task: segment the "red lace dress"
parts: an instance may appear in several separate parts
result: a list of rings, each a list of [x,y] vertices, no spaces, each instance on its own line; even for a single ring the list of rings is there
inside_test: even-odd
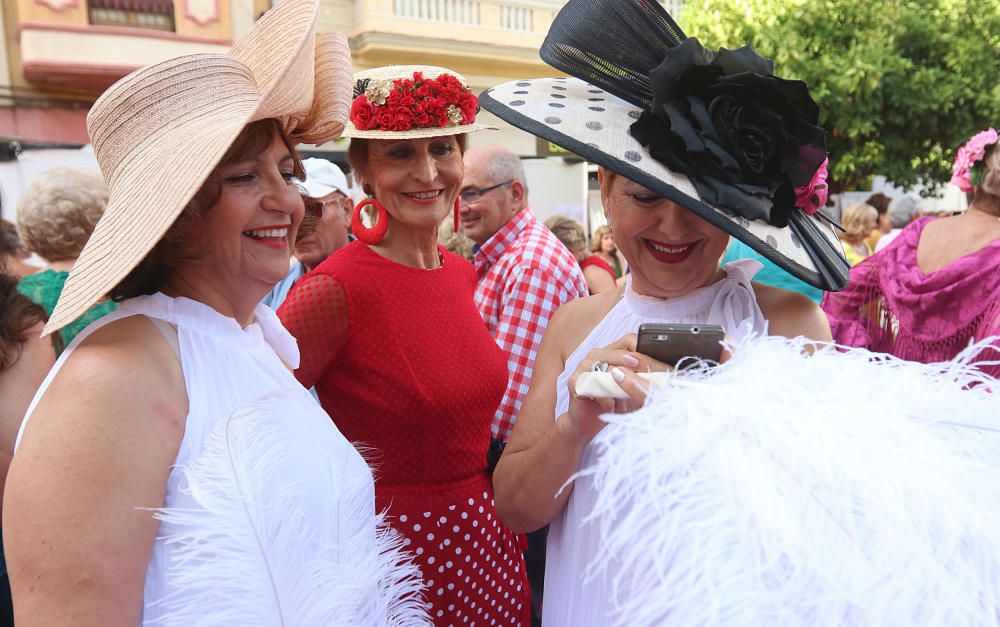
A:
[[[302,359],[296,376],[305,387],[315,386],[321,403],[345,437],[361,449],[376,474],[376,507],[388,512],[388,521],[406,537],[407,549],[414,554],[427,586],[426,593],[436,625],[529,625],[530,596],[518,537],[499,522],[494,508],[492,486],[486,467],[491,421],[508,382],[506,359],[488,332],[474,303],[475,273],[470,263],[440,248],[442,266],[435,270],[416,269],[385,259],[358,240],[334,254],[295,285],[277,314],[298,341]]]

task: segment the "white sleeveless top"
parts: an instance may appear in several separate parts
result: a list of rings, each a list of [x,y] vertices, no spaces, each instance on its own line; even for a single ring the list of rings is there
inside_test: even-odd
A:
[[[623,297],[581,343],[566,361],[564,370],[557,379],[557,400],[555,414],[557,418],[567,411],[569,399],[567,382],[579,363],[590,350],[611,344],[627,334],[636,332],[642,323],[719,324],[737,343],[752,334],[767,334],[767,322],[757,304],[750,279],[764,266],[754,260],[739,260],[725,264],[726,278],[676,299],[665,300],[639,295],[627,283]],[[602,627],[609,623],[612,594],[611,583],[602,577],[588,577],[587,572],[600,541],[597,523],[585,520],[592,510],[596,497],[591,476],[582,476],[574,480],[572,493],[563,512],[550,523],[547,541],[543,627]],[[595,462],[596,447],[592,444],[586,447],[581,458],[581,468],[587,468]]]
[[[399,538],[382,529],[375,513],[373,476],[364,460],[287,368],[298,365],[299,355],[295,340],[282,326],[273,311],[262,304],[255,309],[254,322],[245,328],[201,302],[158,294],[131,299],[81,332],[62,354],[30,405],[25,423],[59,369],[83,339],[106,324],[128,316],[143,315],[175,325],[189,406],[183,438],[169,476],[163,510],[149,513],[161,520],[145,578],[142,625],[192,625],[423,624],[423,611],[411,597],[420,587],[417,569],[399,560]]]

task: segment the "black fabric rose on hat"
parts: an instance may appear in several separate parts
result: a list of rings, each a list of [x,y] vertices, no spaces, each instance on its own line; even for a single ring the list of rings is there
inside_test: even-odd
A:
[[[773,63],[747,46],[736,50],[722,49],[716,52],[705,49],[696,38],[689,38],[668,51],[661,64],[650,72],[653,91],[652,107],[631,126],[631,134],[648,149],[653,157],[674,171],[688,176],[704,202],[752,220],[763,220],[779,228],[787,225],[790,213],[796,208],[796,188],[808,185],[826,157],[824,130],[818,126],[818,108],[803,82],[780,79],[773,75]]]

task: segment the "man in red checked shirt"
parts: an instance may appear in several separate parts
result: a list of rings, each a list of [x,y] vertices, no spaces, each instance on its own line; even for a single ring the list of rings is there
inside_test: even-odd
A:
[[[491,465],[495,463],[512,430],[523,399],[528,390],[536,353],[549,320],[559,307],[569,301],[588,294],[585,280],[574,257],[563,245],[532,213],[527,202],[528,191],[521,161],[516,155],[498,145],[468,150],[464,156],[465,170],[461,192],[461,223],[464,234],[475,242],[474,262],[478,279],[475,297],[481,314],[494,338],[508,356],[509,380],[507,389],[492,424]],[[544,572],[544,530],[529,535],[529,548],[525,555],[533,600],[533,623],[541,600],[541,582]]]

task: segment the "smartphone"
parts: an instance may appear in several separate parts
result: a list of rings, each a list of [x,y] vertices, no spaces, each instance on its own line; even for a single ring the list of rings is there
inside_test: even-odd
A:
[[[722,326],[707,324],[670,324],[650,323],[641,325],[638,332],[637,351],[652,358],[677,368],[682,368],[694,365],[698,359],[720,362],[724,332]]]

